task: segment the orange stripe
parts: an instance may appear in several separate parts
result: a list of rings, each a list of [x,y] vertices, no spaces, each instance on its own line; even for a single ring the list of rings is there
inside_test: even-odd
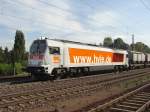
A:
[[[86,49],[70,48],[69,49],[70,63],[74,64],[77,63],[104,63],[119,62],[123,62],[124,58],[124,54],[119,53],[115,53],[103,51],[90,50]]]
[[[93,58],[93,55],[97,57],[101,57],[99,56],[104,57],[105,60],[107,57],[111,57],[109,58],[113,59],[113,53],[111,52],[101,51],[91,50],[83,49],[73,48],[69,48],[70,63],[75,63],[74,60],[74,56],[80,56],[91,57],[92,59],[93,60],[92,56]]]
[[[53,56],[53,63],[59,63],[60,61],[60,57],[58,56]]]

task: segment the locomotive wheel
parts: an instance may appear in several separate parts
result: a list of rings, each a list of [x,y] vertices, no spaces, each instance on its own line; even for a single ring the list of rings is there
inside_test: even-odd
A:
[[[115,75],[118,71],[118,66],[115,66],[114,69],[114,70]]]
[[[89,75],[89,71],[90,72],[88,67],[84,68],[83,67],[83,72],[84,76],[85,76]]]
[[[123,72],[123,68],[124,70],[123,66],[122,66],[117,67],[119,68],[119,72]]]
[[[58,75],[54,76],[55,81],[56,80],[59,80],[63,78],[59,75]]]
[[[60,73],[58,73],[57,69],[53,71],[53,76],[54,74],[53,79],[55,80],[64,79],[62,78],[67,78],[68,74],[66,69],[62,69]]]
[[[78,68],[77,70],[77,74],[78,76],[82,76],[83,74],[83,68]]]
[[[130,69],[127,65],[126,67],[126,71],[129,71]]]

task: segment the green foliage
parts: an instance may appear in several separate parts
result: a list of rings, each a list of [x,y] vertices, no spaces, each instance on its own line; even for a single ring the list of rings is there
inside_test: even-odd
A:
[[[26,66],[27,65],[28,53],[25,52],[25,42],[24,35],[22,31],[17,30],[16,33],[15,37],[15,41],[13,50],[9,51],[7,47],[3,50],[1,46],[0,49],[0,74],[3,75],[14,75],[14,67],[15,69],[15,73],[18,74],[22,73],[22,68]]]
[[[139,52],[150,53],[150,48],[145,44],[141,42],[137,42],[133,45],[133,44],[130,45],[130,49],[132,49],[132,47],[134,47],[134,50]]]
[[[141,52],[144,50],[145,45],[141,42],[137,42],[135,45],[135,50]]]
[[[114,47],[118,49],[123,49],[124,47],[124,41],[120,38],[118,38],[114,40]]]
[[[129,45],[126,43],[120,38],[115,39],[113,43],[113,41],[111,37],[105,37],[103,42],[103,46],[111,48],[121,49],[128,50],[129,49]]]
[[[6,63],[11,64],[11,50],[9,53],[7,46],[4,51],[4,63]]]
[[[127,50],[129,49],[129,45],[124,42],[121,38],[116,38],[118,39],[115,39],[113,44],[114,48],[118,49],[122,49]]]
[[[14,53],[13,57],[14,55],[14,61],[16,62],[20,62],[24,59],[25,51],[25,42],[24,35],[22,31],[17,30],[16,33],[14,46],[13,55]]]
[[[16,74],[18,74],[22,73],[22,69],[23,67],[21,63],[15,63],[15,68]]]
[[[0,47],[0,63],[4,62],[4,55],[2,47]]]
[[[11,64],[0,64],[0,74],[3,75],[11,75],[13,73],[13,69]]]
[[[105,37],[103,42],[103,46],[106,47],[110,47],[111,48],[113,43],[112,40],[112,38],[110,37]]]
[[[0,66],[0,75],[4,76],[5,74],[5,76],[8,75],[15,75],[13,74],[14,70],[13,66],[11,64],[7,64],[1,63]],[[22,69],[23,67],[21,63],[15,63],[15,70],[16,74],[21,74],[22,73]]]
[[[143,51],[143,52],[148,53],[150,53],[150,49],[146,44]]]

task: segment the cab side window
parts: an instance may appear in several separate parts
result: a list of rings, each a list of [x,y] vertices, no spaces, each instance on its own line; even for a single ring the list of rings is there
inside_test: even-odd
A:
[[[49,47],[49,53],[52,54],[60,54],[60,48],[58,47]]]

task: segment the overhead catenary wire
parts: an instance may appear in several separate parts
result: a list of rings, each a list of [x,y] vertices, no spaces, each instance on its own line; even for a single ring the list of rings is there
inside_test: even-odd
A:
[[[56,5],[50,3],[42,0],[38,0],[40,1],[36,1],[39,2],[43,4],[47,5],[51,7],[53,7],[65,12],[73,14],[75,13],[67,9],[61,8]],[[34,9],[32,10],[38,11],[43,14],[44,13],[50,15],[48,13],[44,12],[43,11],[33,7],[33,6],[25,4],[22,3],[24,2],[16,1],[10,1],[13,2],[23,5],[24,5],[29,8]],[[88,7],[90,7],[91,9],[95,8],[89,4],[86,3]],[[88,19],[92,21],[93,22],[97,22],[93,19],[89,18],[86,19]],[[124,25],[123,24],[119,22],[123,27]],[[9,2],[5,0],[4,2]],[[106,14],[109,16],[110,16],[112,15]],[[99,20],[98,22],[100,22]],[[52,12],[51,11],[51,13],[52,13]],[[56,13],[55,12],[55,14],[56,14]],[[74,14],[74,16],[75,16],[75,15]],[[117,22],[118,22],[118,21],[117,20]],[[113,28],[114,28],[114,27],[113,26]]]
[[[123,32],[127,34],[125,35],[129,35],[130,37],[131,33],[129,33],[129,26],[122,23],[123,22],[118,21],[116,22],[119,22],[120,25],[125,28]],[[97,2],[99,2],[105,7],[106,7],[111,10],[115,10],[115,8],[112,8],[112,7],[111,3],[110,5],[108,1],[107,5],[104,1],[100,0]],[[127,14],[129,13],[126,14],[124,10],[123,12],[120,8],[118,11],[117,9],[117,13],[121,14],[119,15],[124,15],[125,17],[132,18],[132,17]],[[85,1],[84,3],[89,7],[91,7],[91,9],[94,9],[94,6],[93,5],[88,3]],[[134,20],[135,23],[139,23],[139,21]],[[111,14],[110,16],[108,12],[108,15],[106,12],[107,15],[111,17]],[[80,1],[84,2],[81,0],[80,0]],[[132,30],[131,32],[133,32]],[[143,1],[144,0],[142,0],[142,1]],[[149,7],[149,9],[150,9],[150,8]],[[113,18],[112,17],[112,19],[113,19]],[[140,20],[140,22],[141,22],[141,21]],[[130,30],[131,30],[131,29],[130,28]]]
[[[64,27],[57,25],[51,24],[45,21],[39,20],[33,21],[33,18],[28,18],[20,16],[10,15],[5,14],[3,9],[4,9],[6,8],[2,8],[1,14],[2,16],[6,16],[12,18],[28,22],[34,21],[33,22],[40,24],[47,25],[49,28],[57,30],[56,29],[59,31],[59,30],[66,31],[64,30],[69,30],[69,27],[68,29],[65,27]],[[3,2],[6,2],[12,4],[13,2],[17,5],[18,3],[18,5],[22,4],[22,5],[26,7],[24,8],[30,8],[30,9],[35,11],[39,13],[40,15],[45,14],[49,15],[51,14],[47,12],[49,11],[45,12],[43,11],[45,10],[42,10],[32,6],[32,5],[22,3],[24,2],[19,1],[15,0],[17,1],[12,0],[11,2],[7,2],[11,0],[6,0]],[[42,3],[46,5],[48,5],[48,7],[53,7],[65,12],[69,13],[75,16],[78,16],[74,14],[76,12],[73,12],[67,9],[62,8],[48,2],[47,2],[40,0],[38,1],[36,1]],[[88,31],[81,31],[73,29],[73,31],[75,31],[79,33],[88,33]],[[86,18],[90,20],[88,21],[95,22],[93,23],[97,22],[97,21],[93,20],[95,19]],[[61,16],[61,14],[57,14],[60,15],[57,17]],[[56,14],[52,12],[50,12],[53,14]],[[11,28],[13,29],[18,29],[16,28]],[[20,23],[20,27],[22,26]],[[13,6],[15,7],[14,4]],[[98,23],[99,22],[100,22],[99,20]],[[12,27],[8,27],[10,28]]]
[[[36,1],[42,4],[46,5],[51,8],[52,7],[56,8],[64,12],[69,13],[70,13],[72,17],[78,17],[78,14],[77,16],[75,11],[73,11],[59,7],[58,6],[45,1],[39,0],[40,1]],[[80,15],[80,17],[86,18],[88,22],[89,21],[91,23],[95,23],[93,24],[98,23],[102,23],[103,25],[103,22],[102,21],[98,21],[93,18],[89,17],[90,16],[86,17],[84,15]],[[45,14],[50,15],[50,14],[46,12],[42,12],[45,10],[41,10],[34,7],[30,5],[25,4],[26,6],[27,7],[39,12],[40,14],[41,12]],[[50,12],[51,13],[55,15],[62,16],[64,15],[58,13]],[[21,4],[22,5],[24,5],[23,2],[17,1],[14,2]],[[110,26],[110,27],[115,28],[117,28],[111,25]]]
[[[16,1],[11,0],[13,1],[6,0],[8,1],[5,0],[5,2],[9,3],[13,3],[17,5],[17,4],[21,5],[26,6],[27,9],[27,7],[41,14],[44,14],[52,16],[47,12],[49,12],[52,14],[59,16],[64,16],[61,14],[52,12],[53,11],[47,10],[47,11],[46,13],[45,10],[42,9],[42,10],[38,8],[32,7],[34,6],[27,4],[23,4],[25,3],[16,0]],[[43,1],[36,1],[46,5],[50,7],[54,7],[64,12],[66,12],[72,14],[72,15],[77,17],[77,15],[73,12],[66,9],[61,8],[53,4],[48,3]],[[95,21],[95,20],[91,18],[87,18],[91,23],[99,22],[101,21]],[[84,16],[80,15],[81,17],[85,18]]]
[[[63,30],[68,30],[69,32],[70,28],[64,27],[57,25],[51,24],[47,22],[40,20],[36,20],[35,22],[39,24],[39,23],[42,24],[43,24],[50,27],[51,28],[55,28],[56,29],[57,28]],[[3,12],[4,10],[0,13],[0,15],[9,17],[21,20],[30,22],[33,21],[31,18],[26,18],[21,16],[9,15],[11,14],[7,15],[7,14]],[[74,29],[74,31],[79,32],[79,31]]]
[[[22,20],[28,22],[30,22],[30,19],[22,18],[23,17],[19,18],[21,17],[17,17],[13,15],[4,15],[4,14],[2,15],[10,18],[7,18],[7,21],[9,19],[11,22],[12,20],[10,20],[12,18],[15,19],[22,21]],[[65,32],[63,31],[68,29],[64,29],[63,27],[63,29],[59,27],[55,26],[53,27],[50,25],[45,24],[47,23],[41,23],[44,24],[48,26],[48,29],[59,32],[61,32],[59,31]],[[19,26],[16,25],[16,27],[10,26],[4,26],[10,29],[17,30],[17,29],[21,29],[25,31],[27,30],[23,28],[21,24],[17,25]],[[66,34],[68,34],[67,32]],[[57,27],[57,28],[56,29],[56,27]]]
[[[36,22],[39,24],[41,24],[49,26],[49,28],[53,29],[57,31],[58,31],[58,29],[62,30],[68,30],[69,32],[70,29],[66,27],[62,27],[55,25],[45,22],[37,20]],[[0,15],[5,16],[10,18],[6,18],[8,19],[12,18],[17,19],[21,21],[31,22],[32,20],[32,19],[21,17],[20,17],[13,15],[7,15],[3,13],[4,14],[0,14]],[[81,31],[73,29],[70,31],[73,31],[81,33],[88,33],[88,31]],[[59,28],[57,29],[55,28]],[[16,29],[17,29],[17,28],[16,27]]]
[[[42,0],[38,0],[38,2],[40,2],[51,7],[53,7],[65,12],[72,13],[70,14],[74,13],[70,11],[70,10],[59,7],[56,5],[50,3]]]
[[[128,26],[123,24],[122,22],[117,20],[117,24],[118,23],[125,29],[123,31],[119,31],[127,35],[129,34],[128,30]],[[84,2],[84,6],[85,5],[93,10],[95,7],[91,4],[90,4],[85,1],[79,0],[82,2]],[[110,4],[109,7],[107,3],[107,6],[103,1],[99,1],[103,6],[109,8],[110,10],[111,6]],[[116,21],[115,17],[114,19],[113,16],[108,13],[104,13],[109,17],[110,17],[114,20]],[[118,35],[118,31],[114,32],[114,34],[117,33]],[[121,11],[121,16],[123,14]],[[119,12],[121,10],[117,11],[119,10],[116,11]],[[114,10],[113,8],[112,10]],[[116,29],[117,29],[117,28],[116,27]],[[120,30],[120,29],[119,28],[119,30]]]
[[[51,7],[54,7],[62,11],[75,15],[76,13],[76,12],[68,10],[68,9],[61,8],[56,5],[50,3],[42,0],[37,1],[40,2]],[[90,21],[92,23],[96,23],[94,22],[100,23],[104,23],[102,21],[98,21],[88,16],[87,18],[89,22]],[[88,4],[85,6],[90,7],[93,11],[94,7],[91,8],[90,5]],[[116,28],[114,26],[110,25],[111,27]],[[83,17],[85,16],[81,15],[79,16]]]
[[[10,0],[7,0],[3,2],[7,2],[11,4],[12,3],[14,3],[16,6],[17,4],[15,3],[18,3],[19,6],[20,4],[24,6],[25,5],[25,8],[29,8],[35,11],[41,13],[39,14],[44,14],[42,13],[50,15],[46,12],[43,12],[43,11],[30,5],[26,4],[23,4],[23,2],[18,1],[20,2],[16,1],[11,1],[11,3],[9,2],[8,1]],[[42,23],[40,24],[48,25],[51,29],[51,27],[60,29],[65,30],[66,29],[66,30],[70,30],[70,28],[67,29],[67,28],[65,27],[64,27],[57,25],[51,24],[47,22],[40,20],[36,20],[35,22],[39,24]],[[65,12],[67,12],[73,14],[75,13],[73,12],[72,12],[67,9],[60,8],[57,6],[53,4],[49,4],[51,3],[47,4],[50,6],[48,7],[54,7]],[[21,19],[25,21],[33,21],[32,19],[20,17],[21,16],[18,17],[17,15],[16,17],[12,15],[10,15],[14,18],[17,18],[21,20]],[[81,31],[73,29],[73,31],[75,31],[79,33],[90,33],[87,31]],[[43,2],[46,6],[46,2],[44,2],[41,0],[37,2],[41,2],[42,3]],[[95,21],[91,20],[93,21],[91,22],[97,22]],[[9,16],[7,15],[5,15],[5,16]],[[4,12],[3,14],[4,16]]]
[[[140,0],[140,1],[147,10],[150,11],[150,7],[143,1],[145,0]]]
[[[11,0],[13,1],[7,0],[3,0],[5,1],[1,0],[2,1],[7,3],[8,4],[13,4],[13,6],[17,6],[16,7],[21,5],[25,8],[28,9],[28,8],[32,10],[33,11],[34,11],[39,14],[42,15],[46,14],[44,15],[50,15],[47,11],[39,9],[40,8],[36,8],[31,5],[27,4],[25,4],[22,2],[16,0],[16,1]],[[62,16],[57,13],[49,12],[52,14],[53,14],[57,15]]]
[[[65,29],[69,30],[69,27],[68,29],[65,27],[61,27],[57,25],[49,24],[51,23],[44,22],[41,20],[42,21],[37,20],[34,22],[39,22],[43,24],[48,25],[48,26],[58,28],[64,30]],[[3,15],[15,18],[26,21],[32,21],[32,19],[20,17],[12,15],[7,15],[3,13],[2,15]],[[75,31],[79,33],[79,32],[82,33],[90,33],[87,31],[80,31],[73,29],[73,31]],[[6,1],[5,0],[5,2],[6,2]],[[8,1],[8,3],[9,3],[9,2]],[[30,6],[30,8],[31,8],[31,7]]]
[[[66,29],[65,27],[61,27],[58,25],[54,25],[47,22],[43,22],[43,20],[37,20],[33,22],[38,22],[43,23],[47,25],[49,25],[53,27],[58,27],[64,29]],[[44,12],[43,12],[40,10],[36,8],[26,5],[24,5],[34,10],[35,11],[40,13],[40,15],[45,14],[50,15],[48,13]],[[27,20],[27,19],[27,18],[20,17],[18,17],[19,19],[22,18],[23,20]],[[3,1],[9,3],[11,2],[5,1]],[[31,21],[32,21],[32,19],[28,19]],[[69,31],[71,29],[69,28],[68,28]],[[74,30],[77,31],[78,33],[78,30]],[[20,1],[19,4],[21,3]],[[15,17],[17,18],[17,16]],[[87,32],[86,30],[85,32]],[[16,2],[16,1],[15,0],[15,2]],[[13,2],[12,1],[12,3],[13,3]],[[23,4],[22,3],[22,5],[23,5]],[[13,4],[13,6],[14,6],[14,5]],[[4,16],[4,13],[3,14]],[[8,15],[7,14],[7,16],[8,16]],[[13,15],[13,17],[14,17],[14,16]]]
[[[93,10],[95,7],[92,5],[86,2],[84,2],[84,5],[85,5]],[[109,17],[113,17],[111,18],[114,19],[113,16],[108,13],[104,13]],[[126,26],[120,22],[118,23],[122,26]],[[101,2],[100,0],[101,4],[104,4],[102,5],[106,7],[106,6],[102,1]],[[83,2],[82,0],[79,1]],[[109,6],[109,8],[110,8],[110,7]],[[118,21],[117,20],[117,22],[118,22]]]

